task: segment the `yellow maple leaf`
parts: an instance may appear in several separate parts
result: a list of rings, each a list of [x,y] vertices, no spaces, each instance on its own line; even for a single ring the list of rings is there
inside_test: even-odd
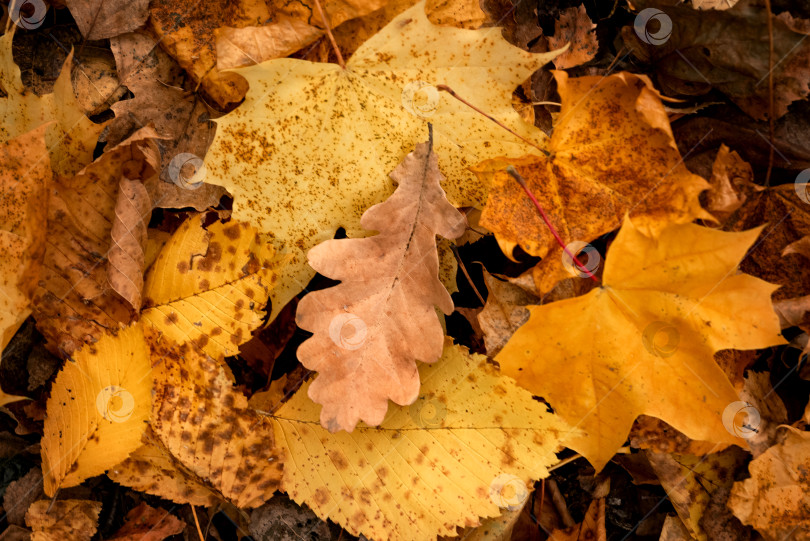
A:
[[[721,418],[726,407],[740,399],[724,372],[713,360],[714,352],[724,349],[756,349],[784,343],[770,297],[776,286],[749,275],[735,274],[735,268],[762,229],[731,234],[691,224],[670,225],[656,237],[646,236],[627,219],[607,254],[602,287],[591,290],[587,295],[539,306],[530,306],[530,319],[516,332],[496,358],[506,374],[516,378],[521,385],[548,400],[556,412],[573,426],[582,428],[586,436],[566,443],[583,454],[599,471],[624,442],[634,420],[640,413],[658,417],[693,439],[746,446],[744,441],[725,428]]]
[[[282,487],[297,503],[309,505],[318,516],[336,521],[353,535],[392,540],[433,540],[438,535],[457,535],[456,526],[477,526],[479,517],[497,516],[499,508],[514,509],[523,504],[529,493],[526,482],[548,476],[547,466],[555,462],[561,436],[569,434],[570,428],[510,378],[502,376],[482,355],[471,355],[460,346],[446,345],[441,361],[419,366],[422,387],[419,399],[410,406],[393,406],[379,427],[358,426],[354,431],[331,434],[319,425],[319,407],[307,397],[307,383],[272,416],[278,445],[282,446],[290,457],[284,467]]]
[[[140,326],[135,325],[119,331],[117,335],[106,335],[94,344],[85,346],[75,354],[74,360],[67,362],[54,381],[46,406],[46,415],[41,446],[45,493],[51,496],[60,488],[75,486],[88,477],[102,474],[109,468],[122,461],[139,446],[150,413],[152,384],[149,352]]]
[[[260,325],[269,293],[277,280],[275,269],[278,263],[271,247],[258,241],[255,230],[246,223],[230,222],[217,222],[203,227],[203,214],[198,214],[184,222],[162,249],[155,262],[148,271],[144,288],[144,307],[140,318],[149,331],[166,336],[168,344],[191,344],[214,358],[237,354],[239,345],[250,339],[250,333]]]
[[[73,53],[69,54],[55,83],[53,93],[39,96],[24,87],[19,68],[14,62],[12,54],[12,42],[15,25],[0,38],[0,86],[7,95],[0,100],[0,141],[7,141],[46,123],[50,123],[46,132],[46,142],[51,158],[51,166],[58,175],[71,176],[93,160],[93,152],[104,124],[96,124],[86,117],[74,94],[71,76]]]
[[[369,207],[388,198],[393,188],[387,175],[424,136],[428,119],[435,126],[435,151],[443,156],[442,173],[453,181],[447,185],[448,198],[455,206],[471,206],[484,202],[485,188],[466,167],[492,155],[521,155],[531,147],[470,108],[437,91],[434,85],[445,84],[525,137],[543,138],[542,132],[522,121],[511,105],[512,90],[558,53],[532,54],[510,45],[496,29],[468,30],[435,26],[426,19],[423,0],[394,19],[354,53],[344,69],[337,65],[283,58],[233,71],[246,78],[251,86],[243,105],[217,121],[217,135],[206,156],[207,182],[226,187],[234,197],[234,218],[254,224],[262,234],[274,240],[278,250],[289,249],[293,256],[272,296],[273,315],[315,275],[306,264],[304,253],[315,245],[332,238],[339,227],[344,227],[350,237],[360,236],[359,217]]]

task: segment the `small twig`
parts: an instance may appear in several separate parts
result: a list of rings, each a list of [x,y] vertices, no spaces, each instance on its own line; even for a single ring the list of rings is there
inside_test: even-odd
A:
[[[556,464],[548,468],[549,472],[553,471],[570,463],[580,458],[582,458],[582,454],[576,454],[562,460]]]
[[[331,44],[336,54],[338,62],[342,69],[347,69],[342,55],[333,34],[327,18],[325,13],[321,5],[319,0],[314,0],[316,6],[320,16],[326,29],[327,34]]]
[[[518,134],[501,122],[472,104],[458,95],[456,92],[446,85],[440,84],[435,87],[439,90],[446,92],[459,101],[463,103],[477,112],[483,115],[516,137],[533,147],[537,149],[545,155],[548,156],[549,154],[546,150],[540,147],[528,139]]]
[[[199,522],[194,505],[190,505],[191,509],[195,523],[198,534],[200,538],[200,541],[205,541]]]
[[[461,258],[457,247],[455,244],[451,244],[451,249],[454,255],[459,266],[482,306],[484,306],[486,303],[484,299],[475,285],[468,272]]]
[[[550,101],[539,101],[535,102],[531,102],[532,107],[533,106],[540,105],[551,105],[561,107],[561,103]]]
[[[773,167],[775,146],[774,145],[775,136],[774,117],[775,112],[774,101],[774,81],[773,77],[774,63],[774,51],[773,28],[771,6],[770,0],[765,0],[766,11],[769,42],[769,57],[768,64],[769,68],[768,79],[769,105],[769,115],[768,119],[769,125],[769,133],[770,145],[768,166],[766,174],[765,183],[766,188],[770,185],[770,179]]]
[[[550,478],[547,480],[552,502],[566,528],[574,526],[575,522],[568,509],[564,497],[556,483],[553,479]]]
[[[509,175],[518,182],[535,206],[547,226],[556,240],[563,250],[575,263],[579,269],[596,282],[599,280],[593,275],[591,271],[587,269],[567,247],[551,222],[549,218],[537,199],[527,186],[525,181],[513,166],[509,165],[506,170]]]

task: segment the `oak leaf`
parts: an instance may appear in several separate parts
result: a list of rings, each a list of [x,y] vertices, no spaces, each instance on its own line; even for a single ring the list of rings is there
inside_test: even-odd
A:
[[[524,154],[531,147],[457,100],[440,94],[432,85],[446,84],[507,125],[522,136],[539,139],[543,133],[523,122],[510,104],[513,89],[558,53],[532,55],[511,46],[493,29],[467,30],[434,26],[426,19],[424,0],[403,13],[365,43],[349,59],[344,70],[337,65],[282,58],[232,71],[246,77],[251,87],[242,105],[217,121],[216,137],[206,157],[207,182],[223,186],[234,196],[234,218],[254,224],[264,236],[274,241],[278,250],[289,249],[293,257],[272,297],[274,316],[314,275],[303,257],[310,248],[333,237],[338,227],[344,227],[349,237],[361,236],[359,218],[367,208],[384,200],[393,190],[386,176],[424,136],[428,119],[435,126],[435,151],[443,156],[442,173],[454,181],[447,186],[448,197],[455,206],[473,206],[484,201],[485,187],[466,168],[489,155]]]
[[[5,94],[0,100],[0,141],[7,141],[32,130],[44,124],[48,124],[45,137],[53,171],[59,175],[73,175],[93,160],[93,152],[104,125],[94,123],[86,117],[74,94],[70,73],[73,59],[72,51],[68,56],[50,94],[39,96],[24,87],[19,68],[14,62],[12,52],[12,40],[16,26],[12,24],[11,29],[0,37],[0,86]]]
[[[0,260],[0,353],[4,349],[15,333],[31,312],[31,298],[40,274],[46,239],[45,223],[48,192],[51,181],[51,173],[44,135],[46,130],[44,126],[0,144],[0,251],[4,255]]]
[[[144,290],[144,307],[141,313],[141,321],[145,327],[159,335],[153,342],[157,348],[164,335],[169,346],[189,344],[215,358],[237,354],[239,345],[250,339],[251,333],[261,324],[269,293],[278,279],[274,269],[278,263],[271,247],[259,242],[254,229],[246,223],[216,221],[206,228],[203,224],[204,214],[197,214],[184,222],[165,245],[147,274]]]
[[[623,443],[635,418],[642,413],[660,418],[693,439],[744,445],[744,441],[724,426],[722,414],[728,405],[740,399],[725,373],[712,359],[715,352],[722,349],[755,349],[783,343],[770,298],[776,286],[751,276],[733,272],[762,229],[731,234],[691,224],[669,225],[656,236],[648,236],[627,219],[608,251],[602,286],[585,295],[531,308],[529,321],[517,331],[496,358],[505,373],[536,394],[545,397],[558,414],[574,426],[581,427],[588,436],[568,443],[600,470]]]
[[[529,493],[526,482],[548,476],[547,467],[554,462],[559,440],[571,430],[553,414],[480,355],[470,355],[463,347],[447,344],[440,362],[420,365],[419,370],[423,384],[418,401],[410,406],[393,406],[379,427],[358,426],[354,431],[332,434],[318,425],[319,409],[308,397],[308,382],[272,416],[277,440],[292,458],[285,464],[281,488],[297,503],[309,506],[319,517],[337,522],[353,535],[394,540],[433,540],[438,535],[456,535],[456,526],[476,526],[479,518],[496,516],[501,508],[511,509],[524,503]]]
[[[481,163],[474,169],[493,184],[480,222],[483,226],[494,232],[505,254],[511,257],[513,248],[518,244],[528,253],[545,259],[535,274],[537,289],[543,293],[549,291],[560,277],[562,251],[532,202],[505,169],[510,164],[516,168],[549,216],[552,224],[566,243],[577,241],[588,242],[619,227],[625,213],[629,213],[636,225],[643,229],[655,229],[666,223],[687,223],[699,217],[712,218],[700,205],[697,195],[709,186],[705,180],[687,170],[678,151],[660,95],[653,87],[649,78],[625,72],[605,77],[597,76],[569,78],[566,72],[554,71],[562,106],[555,124],[549,146],[550,156],[525,156],[517,159],[498,158]]]
[[[65,540],[78,541],[89,541],[96,532],[98,525],[98,519],[102,506],[101,502],[82,500],[57,500],[53,503],[49,500],[40,500],[33,503],[26,513],[26,523],[33,531],[30,541],[61,541]]]
[[[46,404],[47,412],[41,446],[45,493],[52,497],[58,489],[77,485],[87,478],[102,474],[109,468],[122,461],[139,446],[150,413],[152,384],[150,369],[150,355],[140,326],[136,325],[119,331],[117,335],[106,335],[94,344],[85,346],[75,354],[73,361],[68,361],[56,377]]]
[[[234,383],[225,363],[193,350],[182,356],[169,354],[153,368],[155,382],[152,421],[153,430],[165,447],[185,468],[194,474],[198,482],[239,507],[256,507],[268,500],[279,486],[285,450],[274,448],[274,429],[269,420],[248,407],[247,400],[239,391],[233,388]]]
[[[750,478],[734,484],[728,503],[729,508],[744,524],[752,526],[768,541],[789,539],[795,533],[795,539],[805,539],[810,527],[810,518],[806,511],[810,503],[810,433],[797,430],[790,427],[785,427],[784,440],[753,460],[749,465]]]
[[[436,314],[435,306],[448,315],[454,310],[449,294],[438,279],[437,235],[450,239],[460,236],[466,227],[465,217],[448,202],[440,184],[443,179],[430,138],[430,143],[420,143],[390,175],[399,187],[386,201],[370,208],[362,216],[361,227],[380,234],[361,239],[328,240],[309,251],[309,264],[323,276],[342,281],[339,285],[306,295],[299,304],[296,316],[298,326],[315,334],[299,347],[297,355],[304,366],[319,373],[309,389],[309,398],[322,405],[321,424],[331,431],[352,430],[360,419],[370,425],[378,425],[385,416],[389,399],[400,405],[409,405],[419,394],[419,378],[415,361],[434,363],[441,355],[445,333]]]

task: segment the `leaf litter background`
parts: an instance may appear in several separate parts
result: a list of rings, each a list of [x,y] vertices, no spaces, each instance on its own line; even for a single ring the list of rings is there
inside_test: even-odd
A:
[[[350,71],[341,72],[315,5],[268,2],[72,1],[5,6],[0,51],[0,197],[2,392],[0,489],[3,539],[352,539],[425,539],[457,535],[465,539],[810,539],[807,333],[810,153],[809,145],[810,14],[801,2],[771,1],[772,29],[764,1],[529,2],[323,2],[327,18]],[[402,86],[413,79],[446,85],[532,142],[523,141],[444,93],[431,117],[435,144],[426,155],[427,117],[400,103]],[[566,243],[571,241],[604,286],[576,274],[528,197],[503,169],[511,163],[520,172]],[[329,326],[358,311],[385,340],[370,353]],[[422,351],[408,346],[418,329],[433,337]],[[425,196],[445,211],[410,211]],[[383,301],[388,277],[400,285],[394,300]],[[442,190],[413,185],[434,175]],[[379,276],[381,292],[357,284]],[[372,212],[398,216],[377,226]],[[401,239],[408,230],[420,233],[413,245]],[[370,357],[381,372],[365,377]]]

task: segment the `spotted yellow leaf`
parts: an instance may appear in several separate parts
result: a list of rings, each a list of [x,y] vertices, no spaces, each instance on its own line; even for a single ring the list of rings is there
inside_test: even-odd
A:
[[[242,105],[217,121],[217,134],[206,156],[207,182],[225,187],[234,197],[234,218],[255,224],[261,233],[274,241],[278,250],[289,249],[292,257],[279,286],[272,293],[274,314],[316,274],[307,266],[305,254],[312,247],[333,237],[338,227],[344,227],[350,237],[362,236],[359,219],[366,209],[386,199],[394,188],[387,175],[426,136],[428,120],[435,128],[435,151],[443,157],[441,171],[450,181],[444,187],[454,206],[471,206],[484,203],[486,189],[467,168],[487,157],[526,154],[532,147],[457,100],[438,91],[434,85],[445,84],[522,135],[540,142],[545,137],[541,131],[524,122],[510,104],[513,90],[534,72],[562,51],[534,55],[509,44],[496,28],[472,30],[435,26],[426,18],[423,0],[394,19],[355,51],[343,70],[339,65],[283,58],[235,70],[249,82],[250,89]]]
[[[547,476],[560,442],[572,430],[510,378],[503,376],[482,355],[471,355],[460,346],[446,345],[442,359],[434,364],[419,365],[422,386],[418,400],[410,406],[391,405],[384,421],[377,428],[359,424],[354,431],[331,434],[319,425],[319,406],[307,398],[308,382],[273,415],[277,444],[285,448],[289,458],[285,464],[281,488],[297,502],[311,507],[319,517],[333,519],[351,533],[375,539],[406,540],[433,540],[438,535],[456,535],[456,526],[478,526],[480,517],[494,517],[504,509],[518,509],[530,492],[529,482]]]
[[[205,228],[201,213],[184,222],[162,249],[147,275],[144,290],[144,309],[141,314],[142,323],[158,335],[157,346],[162,335],[166,344],[192,345],[214,358],[232,355],[238,352],[238,346],[250,338],[250,333],[260,325],[269,293],[276,281],[274,251],[267,245],[259,242],[254,229],[249,224],[234,222],[215,222]]]
[[[152,384],[149,352],[140,326],[136,325],[119,331],[117,335],[107,334],[93,345],[86,345],[69,360],[57,376],[46,404],[46,415],[41,446],[45,493],[52,497],[58,488],[74,487],[86,478],[102,474],[109,468],[120,462],[141,445],[141,439],[150,413]]]

